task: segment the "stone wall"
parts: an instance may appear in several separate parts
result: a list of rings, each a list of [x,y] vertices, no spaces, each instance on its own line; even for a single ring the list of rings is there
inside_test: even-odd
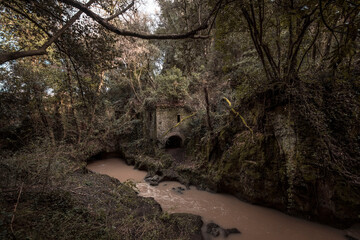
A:
[[[154,109],[150,109],[152,110],[145,111],[144,114],[144,126],[143,131],[145,136],[150,139],[155,140],[157,139],[156,128],[157,128],[156,123],[156,110]]]
[[[172,136],[179,136],[184,141],[185,137],[185,133],[188,126],[187,121],[181,122],[180,126],[174,127],[180,121],[190,114],[182,107],[158,107],[156,110],[156,135],[161,144],[165,144],[167,139]]]

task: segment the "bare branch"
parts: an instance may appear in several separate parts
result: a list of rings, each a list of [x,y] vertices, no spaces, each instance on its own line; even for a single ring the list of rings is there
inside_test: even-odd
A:
[[[48,48],[51,44],[63,34],[81,15],[83,13],[80,11],[78,11],[64,26],[49,39],[42,47]],[[85,5],[88,6],[89,6],[97,0],[91,0]]]
[[[17,201],[14,207],[13,213],[10,225],[11,233],[12,231],[13,236],[15,236],[14,230],[13,227],[13,223],[15,219],[15,215],[19,202],[20,198],[23,188],[24,183],[21,184],[21,185],[17,199]]]
[[[105,19],[100,16],[92,11],[88,7],[97,0],[90,0],[86,5],[79,2],[75,0],[59,0],[59,1],[74,7],[80,10],[57,32],[46,41],[40,48],[33,50],[22,51],[14,52],[6,52],[0,54],[0,65],[8,61],[26,57],[31,56],[35,56],[47,54],[46,49],[53,43],[79,18],[82,13],[84,13],[90,17],[104,27],[109,30],[119,35],[126,36],[134,37],[144,39],[183,39],[187,38],[204,39],[208,38],[208,36],[197,36],[196,34],[203,30],[208,28],[208,22],[212,16],[216,15],[219,10],[220,12],[221,4],[222,0],[219,0],[214,8],[209,15],[207,19],[201,25],[194,29],[190,31],[185,33],[175,34],[152,34],[135,32],[117,28],[108,21],[125,12],[133,6],[134,2],[130,3],[127,7],[113,15]],[[0,4],[2,1],[0,0]]]
[[[334,37],[336,41],[338,46],[340,45],[339,41],[336,35],[334,30],[329,26],[325,19],[324,14],[323,16],[322,0],[319,0],[319,4],[320,14],[322,21],[327,29],[331,32]]]
[[[318,25],[317,31],[312,41],[308,47],[305,51],[298,66],[297,71],[298,72],[299,72],[301,67],[306,55],[307,55],[309,51],[314,45],[317,39],[320,32],[320,28]]]
[[[215,15],[208,31],[208,34],[210,34],[210,32],[213,27],[215,23],[215,21],[219,12],[220,8],[221,8],[222,0],[220,0],[217,4],[214,9],[215,13]],[[200,17],[200,13],[199,16],[199,22],[201,22]],[[200,4],[199,7],[200,9]],[[217,11],[216,9],[217,7]]]
[[[46,49],[40,48],[41,49],[33,50],[24,51],[16,52],[8,52],[0,54],[0,65],[8,61],[13,60],[30,56],[35,56],[42,55],[46,54]]]
[[[92,11],[86,6],[83,4],[75,0],[58,0],[61,2],[65,3],[74,7],[82,11],[87,15],[104,27],[110,31],[122,36],[126,36],[139,38],[144,39],[182,39],[194,37],[199,31],[209,28],[208,27],[207,21],[195,29],[185,33],[179,34],[150,34],[131,31],[126,30],[118,28],[115,26],[109,23],[108,21]]]
[[[123,9],[119,9],[116,13],[109,17],[104,20],[109,21],[110,21],[115,18],[118,17],[118,16],[123,14],[132,7],[134,6],[135,1],[133,0],[128,6]]]

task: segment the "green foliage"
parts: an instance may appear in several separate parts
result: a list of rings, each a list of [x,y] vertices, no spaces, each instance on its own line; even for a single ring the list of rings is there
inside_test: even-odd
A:
[[[156,93],[158,98],[162,100],[166,100],[172,102],[176,102],[182,100],[184,100],[187,95],[188,95],[188,91],[189,81],[187,77],[183,76],[181,70],[175,67],[171,68],[171,69],[167,70],[162,74],[156,77],[156,82],[158,86],[157,91]]]
[[[167,41],[158,41],[156,44],[162,52],[164,56],[162,60],[163,62],[163,69],[169,69],[173,67],[179,68],[185,75],[190,76],[194,72],[198,71],[201,65],[206,65],[206,50],[209,46],[211,42],[210,39],[202,39],[198,40],[194,39],[183,39],[185,40]],[[209,13],[208,1],[178,1],[160,0],[158,3],[161,10],[160,19],[160,23],[157,29],[157,33],[182,32],[186,32],[192,29],[199,24],[199,19],[205,19]]]
[[[57,25],[62,23],[59,19],[52,17],[55,15],[61,15],[63,20],[67,20],[71,15],[66,9],[54,3],[54,1],[47,1],[41,0],[36,3],[38,4],[31,4],[25,1],[7,1],[4,5],[0,5],[2,14],[0,20],[1,22],[0,27],[1,51],[13,51],[26,49],[26,50],[38,48],[45,42],[48,37],[46,33],[51,31],[55,31]],[[41,5],[43,10],[41,12],[37,7]],[[49,49],[51,53],[55,49]]]
[[[99,218],[99,233],[111,239],[108,234],[113,229],[133,239],[174,239],[167,234],[177,222],[170,215],[151,212],[150,217],[140,209],[151,201],[141,202],[131,188],[136,187],[130,182],[103,190],[109,180],[92,179],[92,175],[73,176],[74,170],[84,168],[84,159],[107,149],[123,148],[132,153],[141,155],[142,161],[136,161],[137,167],[154,172],[174,167],[172,159],[144,137],[144,109],[152,109],[160,102],[184,102],[197,112],[189,126],[190,131],[185,141],[188,155],[194,157],[196,161],[177,168],[188,181],[210,179],[206,184],[216,189],[218,184],[250,198],[282,202],[275,198],[287,199],[290,205],[308,197],[322,203],[315,186],[324,176],[339,182],[333,187],[335,199],[339,200],[343,209],[348,202],[356,207],[359,199],[356,192],[359,181],[359,76],[359,8],[350,1],[336,0],[319,5],[318,1],[245,1],[240,4],[236,1],[224,1],[211,30],[197,33],[208,38],[153,42],[116,37],[84,16],[67,30],[49,50],[48,56],[18,60],[10,63],[0,69],[0,148],[2,156],[0,181],[5,187],[16,188],[21,181],[40,189],[69,187],[66,193],[59,193],[51,200],[47,194],[41,199],[46,205],[62,206],[65,212],[41,207],[45,212],[38,223],[42,229],[47,221],[52,222],[51,233],[43,237],[54,238],[55,232],[76,232],[69,226],[73,224],[79,229],[92,213]],[[55,33],[74,13],[71,7],[54,0],[15,1],[0,1],[0,48],[2,52],[36,49],[48,39],[47,33]],[[156,33],[176,33],[185,32],[199,25],[201,19],[205,19],[217,1],[200,1],[158,0],[162,10]],[[297,155],[286,165],[275,138],[271,113],[280,107],[285,112],[297,135],[296,147]],[[120,18],[111,20],[119,27],[148,32],[147,17],[132,13],[128,24]],[[223,97],[230,99],[236,112],[243,113],[250,128],[254,130],[254,141],[244,129],[241,119],[230,113],[221,101]],[[73,199],[81,201],[93,190],[94,194],[84,206],[84,219],[72,209]],[[120,0],[97,2],[109,13],[116,13]],[[18,213],[29,221],[21,211],[27,211],[36,216],[35,206],[25,200]],[[308,196],[297,196],[302,185],[311,190]],[[66,228],[60,230],[54,223],[65,221]],[[119,211],[121,218],[108,209],[109,205]],[[209,104],[204,100],[204,88],[208,90]],[[98,238],[95,232],[78,236]],[[17,151],[7,156],[2,149]],[[0,238],[8,234],[0,228]],[[26,233],[16,232],[16,236],[25,237]],[[73,193],[71,198],[62,196]],[[212,128],[207,125],[212,120]]]

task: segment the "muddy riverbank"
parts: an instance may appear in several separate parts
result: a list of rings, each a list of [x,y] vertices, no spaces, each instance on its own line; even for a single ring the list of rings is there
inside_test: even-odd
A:
[[[245,203],[232,196],[224,194],[216,194],[198,190],[194,187],[190,186],[189,188],[177,182],[162,182],[157,186],[151,186],[142,179],[148,174],[144,171],[136,170],[119,159],[111,158],[97,161],[88,165],[88,169],[92,171],[111,176],[116,178],[123,182],[130,179],[136,182],[136,186],[140,196],[149,197],[153,198],[161,205],[162,209],[169,213],[188,213],[200,215],[205,223],[203,227],[203,234],[206,239],[211,239],[214,237],[205,233],[206,224],[213,222],[225,229],[237,228],[242,234],[232,234],[226,239],[243,239],[247,240],[264,239],[274,240],[289,239],[299,240],[310,239],[338,240],[345,239],[346,231],[340,230],[323,225],[288,216],[278,211]]]

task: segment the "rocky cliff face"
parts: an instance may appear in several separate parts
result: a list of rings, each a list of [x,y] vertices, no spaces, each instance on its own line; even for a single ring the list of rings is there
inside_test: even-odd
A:
[[[345,176],[341,171],[337,171],[331,164],[334,160],[330,149],[323,136],[319,135],[307,120],[297,115],[290,114],[285,107],[279,107],[267,113],[264,131],[251,132],[247,130],[234,130],[234,126],[225,127],[203,147],[200,155],[204,157],[204,166],[206,166],[202,172],[202,179],[193,180],[195,184],[205,180],[209,188],[216,191],[227,192],[247,201],[276,208],[288,213],[338,226],[344,226],[360,220],[360,186]]]
[[[192,132],[185,140],[188,162],[178,166],[170,161],[166,161],[158,166],[149,165],[146,169],[161,174],[168,180],[177,180],[185,184],[192,184],[204,189],[220,192],[227,192],[252,203],[273,207],[294,215],[323,222],[337,226],[344,226],[360,220],[360,110],[359,86],[347,85],[342,81],[331,78],[313,81],[307,85],[303,83],[301,94],[297,93],[282,92],[272,93],[272,98],[267,96],[251,99],[250,104],[243,103],[241,111],[252,130],[244,126],[243,122],[237,115],[223,111],[214,116],[214,131],[208,131],[203,117],[194,118],[189,125]]]

